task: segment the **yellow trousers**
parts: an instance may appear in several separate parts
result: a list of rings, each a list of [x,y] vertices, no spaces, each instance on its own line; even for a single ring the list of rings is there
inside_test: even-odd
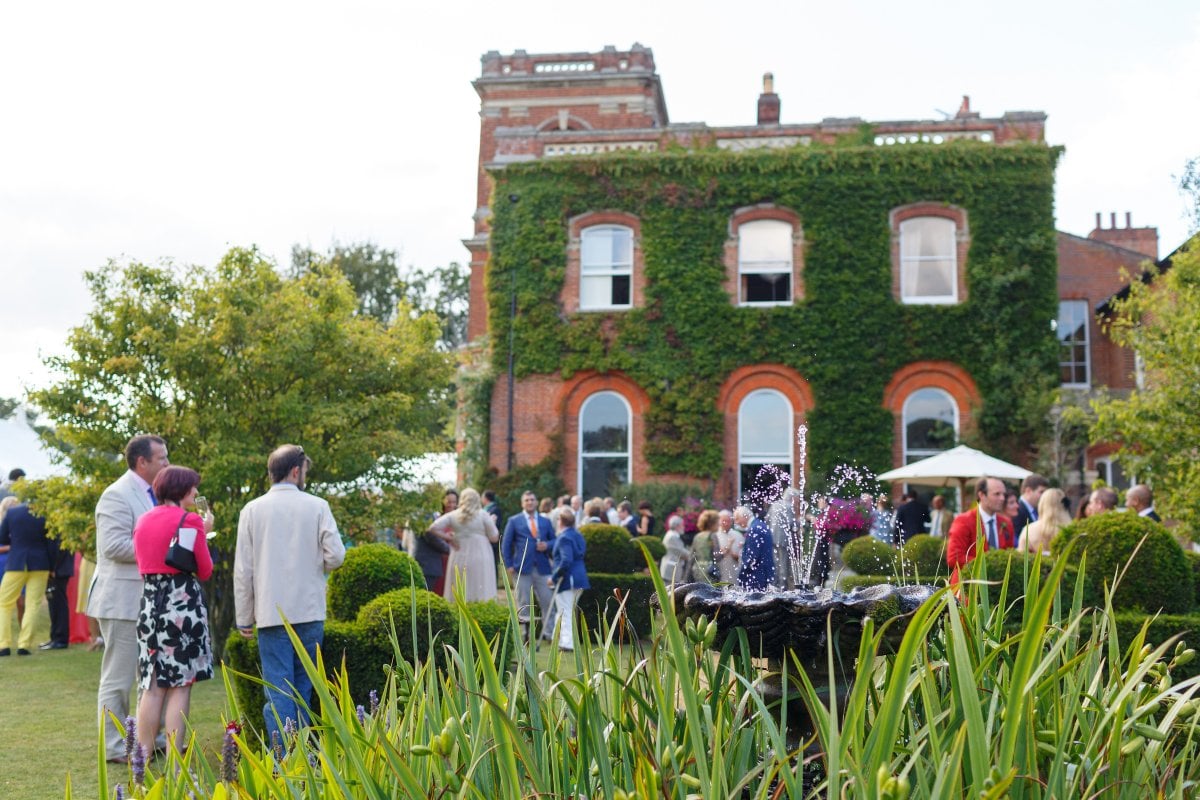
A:
[[[21,624],[18,648],[32,650],[35,636],[38,617],[41,616],[49,570],[29,571],[19,571],[7,570],[0,582],[0,649],[12,647],[12,622],[14,609],[23,588],[26,593],[25,612]]]

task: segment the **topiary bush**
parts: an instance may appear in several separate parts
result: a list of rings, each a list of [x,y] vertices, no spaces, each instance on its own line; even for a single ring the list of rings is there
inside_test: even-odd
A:
[[[615,622],[618,605],[614,590],[619,590],[623,597],[628,597],[625,607],[626,629],[640,639],[651,637],[653,616],[650,602],[655,593],[653,578],[646,575],[593,573],[589,572],[590,589],[583,590],[576,605],[586,622],[589,634],[594,635],[603,629],[601,622],[602,617],[610,625]]]
[[[660,536],[641,536],[633,539],[636,554],[635,559],[636,565],[633,571],[637,572],[647,568],[643,551],[641,545],[645,547],[654,564],[658,564],[666,553],[666,548]]]
[[[877,575],[842,575],[837,580],[837,590],[847,593],[858,587],[865,587],[884,584],[904,584],[904,579],[891,576]]]
[[[860,575],[891,575],[896,573],[896,550],[889,545],[870,536],[863,536],[855,539],[845,545],[842,550],[842,560],[846,567]]]
[[[350,621],[355,619],[361,607],[371,600],[389,591],[414,586],[424,588],[424,578],[418,564],[408,555],[386,544],[378,543],[348,548],[343,565],[329,575],[327,593],[329,615],[336,619]]]
[[[393,621],[401,656],[410,661],[426,659],[434,642],[454,644],[457,633],[457,617],[449,603],[440,596],[421,588],[410,587],[391,591],[373,599],[360,609],[357,620],[369,645],[391,653],[390,637]],[[440,664],[443,653],[439,645],[433,653]]]
[[[496,636],[504,633],[507,629],[510,620],[508,608],[492,601],[467,602],[467,613],[479,626],[484,636],[488,641],[492,641]]]
[[[1075,522],[1063,529],[1052,544],[1052,553],[1061,554],[1069,543],[1078,541],[1070,557],[1077,562],[1086,551],[1085,604],[1103,607],[1105,585],[1112,585],[1118,573],[1125,572],[1112,597],[1113,609],[1136,609],[1149,613],[1185,614],[1193,608],[1196,596],[1193,572],[1179,544],[1161,524],[1132,512],[1109,512]]]
[[[639,570],[644,566],[640,552],[633,544],[633,539],[623,527],[604,524],[588,524],[578,528],[586,542],[585,564],[588,572],[619,574],[633,572]]]
[[[910,538],[902,549],[902,563],[905,574],[925,580],[931,580],[949,575],[946,559],[947,541],[945,537],[936,537],[926,534],[919,534]]]
[[[1200,609],[1200,553],[1184,550],[1184,554],[1192,571],[1194,592],[1193,605],[1193,609]]]

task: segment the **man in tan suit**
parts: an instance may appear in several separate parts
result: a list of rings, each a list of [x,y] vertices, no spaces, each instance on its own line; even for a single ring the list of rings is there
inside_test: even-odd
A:
[[[140,435],[132,438],[126,446],[125,455],[128,470],[104,491],[96,507],[97,564],[88,599],[87,616],[97,619],[104,645],[98,694],[98,712],[104,726],[106,756],[109,761],[125,761],[125,744],[110,715],[124,722],[130,711],[131,688],[138,676],[138,649],[136,626],[143,588],[143,582],[134,557],[133,532],[137,519],[156,505],[150,485],[159,472],[169,464],[165,440],[155,435]]]
[[[234,591],[237,628],[243,637],[252,638],[257,630],[260,662],[267,701],[262,710],[270,744],[288,718],[301,725],[307,724],[306,705],[311,701],[312,685],[283,623],[290,623],[309,657],[315,660],[317,647],[322,643],[326,613],[326,575],[344,562],[345,549],[327,501],[303,491],[311,461],[298,445],[283,445],[271,453],[267,466],[273,485],[267,493],[247,504],[240,513],[234,568]]]
[[[953,515],[945,508],[945,499],[940,495],[935,495],[931,501],[931,508],[930,535],[937,537],[945,537],[948,533]]]

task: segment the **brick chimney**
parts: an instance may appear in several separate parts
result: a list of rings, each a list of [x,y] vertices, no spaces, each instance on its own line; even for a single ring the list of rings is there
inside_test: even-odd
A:
[[[780,121],[780,114],[781,102],[779,97],[773,90],[773,74],[769,72],[763,75],[763,90],[758,99],[757,122],[758,126],[769,125],[778,125]]]
[[[1158,233],[1156,227],[1144,227],[1136,228],[1132,226],[1131,212],[1125,212],[1125,224],[1123,228],[1117,227],[1117,214],[1112,212],[1110,218],[1110,227],[1104,229],[1101,212],[1096,212],[1096,228],[1088,234],[1088,238],[1137,252],[1153,260],[1158,260]]]

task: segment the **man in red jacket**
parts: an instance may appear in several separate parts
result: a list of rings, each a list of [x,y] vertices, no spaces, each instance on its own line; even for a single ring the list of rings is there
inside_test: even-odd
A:
[[[952,581],[956,583],[959,568],[976,557],[977,539],[982,535],[985,551],[998,548],[1012,548],[1014,542],[1012,521],[999,512],[1004,508],[1006,489],[1001,479],[985,477],[979,479],[976,485],[977,506],[955,517],[950,527],[947,544],[947,562],[952,571]]]

